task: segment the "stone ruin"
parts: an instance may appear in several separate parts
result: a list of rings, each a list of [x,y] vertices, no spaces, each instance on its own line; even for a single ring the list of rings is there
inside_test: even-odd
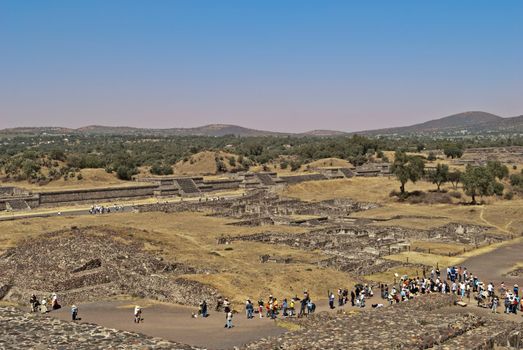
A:
[[[217,241],[222,244],[237,241],[252,241],[278,245],[282,245],[310,251],[318,250],[329,255],[329,258],[316,262],[319,266],[332,267],[342,271],[363,275],[384,271],[395,266],[407,264],[392,261],[382,258],[388,255],[410,250],[410,241],[419,240],[455,243],[478,243],[485,244],[494,241],[500,241],[506,237],[489,235],[485,235],[487,228],[473,225],[465,226],[457,224],[449,224],[429,230],[415,230],[392,226],[355,225],[351,226],[335,226],[323,228],[315,228],[307,232],[294,234],[271,231],[260,233],[221,238]],[[417,266],[421,272],[422,266]]]
[[[29,297],[33,293],[41,297],[56,292],[59,296],[61,301],[67,304],[99,300],[112,296],[125,295],[191,305],[197,305],[203,299],[212,300],[218,292],[213,288],[181,276],[207,272],[179,263],[162,259],[145,251],[143,243],[129,237],[129,232],[125,235],[104,227],[90,227],[92,228],[65,230],[44,234],[36,239],[24,241],[14,248],[9,249],[0,256],[0,270],[4,272],[0,277],[0,299],[26,303]]]
[[[270,191],[256,190],[241,198],[185,203],[170,203],[142,206],[139,211],[162,211],[167,212],[190,211],[200,211],[210,215],[238,219],[230,225],[249,226],[264,226],[271,227],[266,232],[232,237],[228,236],[218,239],[218,244],[228,244],[236,240],[261,242],[271,244],[279,244],[310,251],[319,250],[327,254],[329,258],[316,262],[321,266],[332,267],[344,271],[364,275],[384,271],[393,267],[407,264],[384,259],[385,256],[411,250],[411,241],[429,241],[466,244],[472,246],[486,245],[506,239],[508,237],[487,232],[491,228],[475,225],[450,224],[427,230],[417,230],[394,226],[382,226],[372,225],[372,219],[362,220],[351,217],[352,213],[377,207],[374,203],[361,203],[348,199],[338,199],[313,202],[306,202],[295,199],[283,198]],[[277,225],[297,225],[310,228],[308,232],[295,234],[277,232]],[[448,255],[455,255],[459,252],[453,251]],[[416,247],[418,251],[429,253]]]
[[[245,225],[254,226],[280,224],[295,224],[308,223],[312,220],[317,220],[317,224],[324,223],[325,219],[331,219],[348,216],[352,213],[378,207],[378,204],[358,202],[348,199],[337,199],[314,202],[305,202],[297,199],[283,198],[272,192],[263,190],[255,190],[242,197],[232,199],[202,200],[198,202],[159,203],[148,205],[139,206],[138,210],[142,212],[156,211],[169,212],[178,212],[185,211],[204,212],[210,215],[238,219],[237,225]],[[300,215],[314,216],[317,218],[300,220],[291,217]]]
[[[462,157],[452,161],[453,164],[458,165],[484,165],[489,161],[499,161],[508,164],[519,164],[523,163],[523,146],[508,146],[506,147],[495,147],[473,148],[466,149]]]

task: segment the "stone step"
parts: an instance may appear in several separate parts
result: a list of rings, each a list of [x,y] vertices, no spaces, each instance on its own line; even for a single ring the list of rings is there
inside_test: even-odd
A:
[[[437,346],[434,348],[442,350],[454,350],[460,348],[474,350],[478,349],[493,348],[494,344],[499,343],[501,339],[508,337],[514,326],[509,324],[504,324],[500,322],[493,327],[493,325],[487,326],[489,325],[482,326],[472,329]]]

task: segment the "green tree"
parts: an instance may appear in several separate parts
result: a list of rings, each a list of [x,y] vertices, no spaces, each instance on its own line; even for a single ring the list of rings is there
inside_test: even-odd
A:
[[[52,149],[49,154],[50,159],[55,160],[61,161],[65,161],[66,160],[66,156],[64,151],[60,149],[55,149]]]
[[[23,175],[27,178],[35,178],[40,170],[40,165],[38,165],[38,163],[31,159],[25,159],[22,164],[22,171]]]
[[[448,165],[438,163],[436,167],[436,169],[430,171],[428,175],[429,178],[432,183],[437,185],[437,191],[439,192],[442,184],[448,182],[449,180],[449,169]]]
[[[294,160],[292,162],[291,160],[290,167],[292,172],[293,170],[293,172],[299,169],[301,166],[302,165],[301,162]]]
[[[401,194],[405,194],[405,186],[408,181],[410,181],[414,183],[419,180],[423,176],[424,172],[424,162],[422,158],[415,156],[408,156],[405,152],[397,151],[395,154],[395,159],[392,165],[391,170],[392,172],[400,182],[400,190]]]
[[[468,165],[465,172],[463,173],[461,181],[462,181],[464,190],[466,194],[472,197],[472,203],[476,205],[476,196],[490,196],[495,194],[500,195],[503,193],[504,185],[496,181],[496,177],[487,167],[479,166],[474,166]]]
[[[222,160],[217,159],[216,162],[216,168],[217,172],[221,172],[222,173],[227,172],[227,168],[225,164]]]
[[[462,146],[457,144],[452,143],[446,145],[443,150],[446,157],[454,159],[455,158],[460,158],[463,154],[463,150]]]
[[[159,163],[156,163],[152,165],[150,169],[151,174],[156,175],[168,175],[173,174],[173,170],[171,166]]]
[[[131,180],[133,175],[134,175],[137,173],[137,169],[128,166],[122,165],[117,168],[116,173],[117,177],[122,180]]]
[[[455,190],[456,190],[461,180],[462,173],[460,170],[456,170],[454,171],[450,171],[448,174],[448,182],[450,182]]]
[[[499,161],[488,161],[486,166],[488,171],[493,175],[500,180],[507,178],[508,178],[509,172],[508,168]]]

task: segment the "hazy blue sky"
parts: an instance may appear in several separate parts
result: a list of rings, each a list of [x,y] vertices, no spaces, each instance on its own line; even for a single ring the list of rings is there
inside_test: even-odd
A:
[[[240,1],[220,0],[148,1],[116,0],[88,1],[72,0],[58,1],[0,0],[0,127],[43,125],[75,127],[93,124],[151,127],[187,127],[213,123],[231,123],[255,128],[288,131],[303,131],[311,129],[334,129],[350,131],[409,124],[468,110],[482,110],[505,116],[523,115],[523,1],[440,0],[422,1],[244,0]]]

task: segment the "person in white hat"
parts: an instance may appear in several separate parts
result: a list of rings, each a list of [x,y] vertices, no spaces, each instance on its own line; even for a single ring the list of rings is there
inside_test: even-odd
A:
[[[134,322],[136,323],[140,323],[138,322],[142,321],[141,314],[142,316],[142,308],[140,306],[136,305],[134,309]]]

